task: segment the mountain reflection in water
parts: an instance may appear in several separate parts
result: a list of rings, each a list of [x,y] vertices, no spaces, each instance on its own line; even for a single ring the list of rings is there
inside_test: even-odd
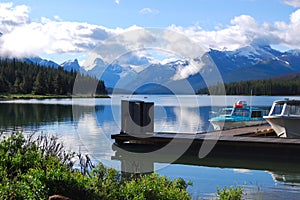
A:
[[[65,99],[61,100],[19,100],[0,102],[0,127],[2,130],[19,128],[26,131],[42,132],[48,134],[55,134],[63,141],[66,147],[76,152],[80,151],[90,154],[94,161],[100,161],[108,166],[112,166],[120,170],[122,165],[120,161],[110,159],[117,153],[112,149],[113,141],[109,136],[119,133],[120,129],[120,105],[121,99],[129,99],[133,97],[119,96],[116,100],[110,99],[106,99],[88,100],[84,99],[72,100]],[[163,160],[154,163],[154,170],[159,168],[158,173],[173,178],[181,177],[194,183],[194,186],[188,188],[194,199],[201,198],[212,198],[215,192],[217,186],[222,187],[237,184],[245,187],[247,191],[246,199],[255,199],[262,197],[261,199],[281,199],[285,197],[292,199],[300,196],[299,176],[300,178],[300,164],[296,162],[274,162],[238,159],[210,158],[203,159],[183,157],[170,165],[163,162]],[[210,112],[218,110],[220,106],[210,106],[211,101],[209,96],[197,96],[198,102],[194,101],[190,102],[189,97],[183,97],[182,104],[178,105],[178,97],[170,96],[148,96],[146,101],[155,102],[155,120],[154,124],[155,131],[187,132],[191,133],[198,132],[204,132],[211,129],[208,119]],[[253,97],[252,101],[252,105],[261,106],[271,106],[273,101],[281,98],[277,97]],[[249,101],[249,97],[240,97],[227,97],[226,103],[230,106],[239,99],[244,99]],[[144,96],[133,96],[138,100],[145,100]]]

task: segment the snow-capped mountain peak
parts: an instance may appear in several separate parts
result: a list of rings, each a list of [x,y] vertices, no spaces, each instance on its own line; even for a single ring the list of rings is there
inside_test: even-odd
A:
[[[77,59],[67,61],[61,64],[64,69],[68,71],[74,70],[86,73],[94,77],[104,80],[106,86],[109,87],[132,91],[139,87],[143,88],[143,92],[151,91],[159,92],[159,89],[151,86],[143,87],[147,83],[155,83],[159,85],[174,87],[180,87],[184,81],[189,81],[191,86],[196,90],[208,84],[214,84],[215,78],[215,71],[221,74],[224,82],[269,78],[273,76],[296,72],[300,72],[300,51],[299,49],[282,52],[275,50],[269,45],[257,42],[233,51],[226,50],[222,51],[212,49],[201,57],[197,58],[186,58],[176,57],[172,55],[148,54],[128,54],[112,63],[106,63],[104,59],[95,54],[91,56],[85,62],[83,66],[80,66]],[[57,67],[61,66],[54,62],[37,57],[22,58],[23,61],[48,67],[50,66]],[[216,68],[212,68],[210,64],[206,64],[205,61],[212,61]],[[212,82],[204,84],[203,77]]]
[[[232,51],[228,52],[228,55],[232,57],[244,57],[250,59],[251,59],[255,62],[254,63],[260,60],[268,58],[273,58],[281,54],[280,53],[280,52],[273,49],[268,45],[264,45],[252,44],[251,45],[243,47],[234,51]]]
[[[36,64],[41,66],[50,67],[58,68],[59,66],[58,64],[50,60],[39,58],[41,57],[27,57],[29,58],[25,58],[19,59],[25,62],[30,63]]]
[[[300,49],[291,49],[293,50],[289,50],[285,52],[285,54],[289,54],[293,56],[300,56]]]
[[[185,60],[178,59],[180,60],[171,61],[163,64],[175,66],[185,66],[189,65],[189,61]]]
[[[67,71],[71,71],[71,70],[75,71],[79,71],[81,67],[80,66],[77,59],[73,59],[75,60],[69,60],[61,64],[62,67]]]
[[[90,58],[86,61],[85,62],[82,67],[87,71],[93,70],[95,68],[99,68],[104,69],[107,65],[101,58],[97,57],[92,57]]]

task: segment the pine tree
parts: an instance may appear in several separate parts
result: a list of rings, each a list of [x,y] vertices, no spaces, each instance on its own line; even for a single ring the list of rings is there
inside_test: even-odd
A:
[[[73,71],[69,72],[65,71],[60,66],[58,69],[51,67],[45,67],[37,65],[19,61],[15,59],[0,59],[0,94],[10,94],[14,93],[27,94],[33,93],[34,94],[39,94],[43,95],[48,94],[58,94],[63,95],[68,94],[72,94],[75,80],[77,76],[77,73]],[[103,80],[98,83],[98,79],[85,75],[79,74],[78,76],[82,82],[84,87],[82,89],[83,94],[87,93],[91,93],[97,85],[97,91],[95,93],[106,94],[105,86]]]
[[[45,90],[46,86],[43,73],[41,69],[37,74],[36,79],[34,83],[33,92],[34,94],[43,95],[47,94]]]

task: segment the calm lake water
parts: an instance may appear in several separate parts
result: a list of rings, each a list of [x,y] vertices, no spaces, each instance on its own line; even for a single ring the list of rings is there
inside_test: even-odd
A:
[[[0,126],[1,130],[14,129],[22,130],[27,133],[34,131],[57,136],[62,140],[67,148],[77,152],[88,153],[95,162],[100,161],[119,170],[121,169],[121,162],[112,158],[115,154],[112,146],[114,141],[110,139],[110,135],[120,133],[121,110],[120,106],[121,100],[141,100],[155,103],[155,131],[163,131],[189,133],[204,132],[212,129],[208,121],[211,110],[215,111],[224,106],[230,106],[239,100],[244,100],[253,106],[270,107],[274,100],[283,99],[283,97],[255,97],[233,96],[222,97],[198,96],[125,96],[113,96],[109,99],[60,99],[38,100],[24,100],[2,101],[0,105]],[[213,160],[208,163],[187,165],[177,164],[154,163],[154,168],[157,173],[173,178],[180,177],[193,182],[193,186],[188,188],[194,199],[208,199],[214,197],[217,187],[236,185],[243,186],[246,192],[245,198],[250,199],[298,199],[300,195],[300,163],[263,163],[259,165],[250,161],[240,160]],[[290,97],[299,99],[300,97]]]

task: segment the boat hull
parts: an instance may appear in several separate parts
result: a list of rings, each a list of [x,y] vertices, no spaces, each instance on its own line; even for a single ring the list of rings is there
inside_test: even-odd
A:
[[[270,124],[276,133],[278,137],[293,137],[300,138],[300,117],[298,116],[293,117],[287,116],[264,116],[265,120]]]
[[[249,126],[261,125],[266,123],[266,121],[264,120],[251,120],[247,121],[214,121],[210,121],[215,131],[216,130],[223,130],[237,128]]]

